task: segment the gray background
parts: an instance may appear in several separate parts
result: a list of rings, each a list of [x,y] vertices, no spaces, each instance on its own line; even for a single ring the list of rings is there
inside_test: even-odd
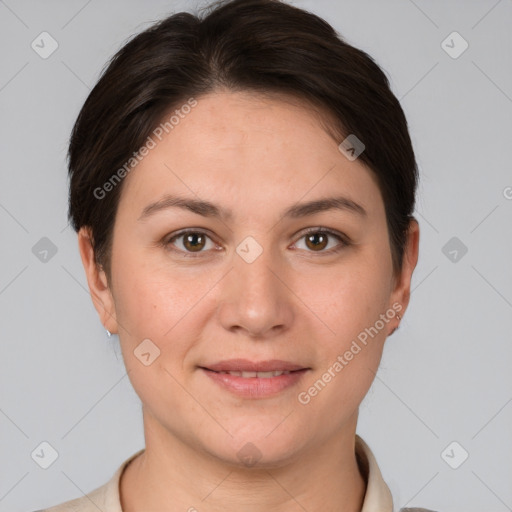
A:
[[[324,17],[351,43],[369,53],[384,68],[408,118],[421,174],[416,216],[421,227],[420,258],[414,277],[411,303],[399,330],[388,340],[379,373],[361,407],[358,433],[368,442],[391,489],[396,506],[422,506],[441,511],[512,511],[512,378],[510,368],[512,360],[512,176],[510,160],[512,105],[512,0],[452,1],[373,0],[311,1],[292,2]],[[67,174],[65,156],[69,132],[81,106],[108,58],[133,34],[164,15],[205,5],[194,1],[48,1],[0,0],[0,136],[1,146],[0,231],[1,235],[0,296],[1,331],[0,388],[0,511],[28,511],[75,498],[106,482],[124,459],[144,446],[140,402],[126,376],[117,338],[107,339],[90,300],[73,230],[67,224]],[[46,471],[30,457],[43,440],[51,444],[60,456]],[[43,30],[49,32],[60,46],[45,60],[30,47]],[[447,54],[441,43],[456,30],[470,45],[457,59]],[[46,236],[58,249],[44,258],[37,243]],[[459,462],[464,449],[470,457],[455,470],[447,464]],[[443,452],[453,440],[460,444],[453,451]],[[453,52],[460,48],[460,41],[449,42]]]

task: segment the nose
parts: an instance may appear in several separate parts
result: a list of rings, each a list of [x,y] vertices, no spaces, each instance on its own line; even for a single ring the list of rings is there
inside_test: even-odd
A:
[[[294,315],[293,293],[287,283],[285,267],[272,258],[271,251],[264,250],[254,261],[249,262],[237,254],[234,255],[233,267],[226,277],[221,281],[220,305],[217,311],[222,326],[227,330],[234,333],[242,333],[252,338],[267,339],[281,335],[292,326]]]

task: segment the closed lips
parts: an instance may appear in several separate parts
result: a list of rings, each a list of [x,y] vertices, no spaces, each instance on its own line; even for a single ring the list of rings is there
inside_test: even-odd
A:
[[[198,367],[206,376],[223,389],[240,397],[251,400],[257,399],[270,398],[298,384],[303,376],[310,368],[284,360],[264,360],[230,359]]]
[[[269,360],[253,361],[246,359],[231,359],[199,367],[205,370],[219,374],[227,374],[233,376],[245,378],[259,378],[266,379],[286,375],[297,372],[302,372],[310,369],[297,364],[283,360]]]
[[[270,378],[279,376],[285,374],[292,373],[289,371],[268,371],[264,372],[248,371],[218,371],[217,373],[229,374],[235,376],[246,378]],[[300,371],[299,369],[295,371]],[[212,371],[214,370],[209,370]]]

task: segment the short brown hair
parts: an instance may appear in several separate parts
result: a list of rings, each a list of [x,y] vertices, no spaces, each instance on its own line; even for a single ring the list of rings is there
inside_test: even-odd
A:
[[[398,100],[391,91],[387,77],[370,56],[349,44],[322,18],[278,0],[223,0],[212,5],[206,16],[200,17],[184,12],[169,16],[134,37],[113,56],[82,107],[72,131],[68,155],[70,182],[68,215],[75,232],[85,225],[91,229],[96,260],[109,276],[113,229],[122,183],[100,198],[95,194],[140,147],[169,110],[184,104],[187,100],[222,89],[268,93],[285,93],[319,106],[331,114],[339,141],[352,133],[365,144],[365,151],[358,157],[376,176],[385,207],[394,271],[401,269],[408,227],[414,209],[418,172],[405,116]]]

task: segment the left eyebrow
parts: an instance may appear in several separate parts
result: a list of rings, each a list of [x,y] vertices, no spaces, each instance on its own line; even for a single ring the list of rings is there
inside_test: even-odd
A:
[[[325,211],[335,209],[356,214],[363,217],[367,217],[367,212],[361,205],[346,197],[340,196],[336,197],[315,200],[304,203],[300,203],[289,208],[284,213],[283,217],[299,218]]]
[[[144,208],[138,219],[140,221],[150,216],[159,211],[175,207],[189,210],[199,215],[206,217],[214,217],[226,219],[231,219],[233,215],[232,211],[216,205],[208,201],[170,195],[166,195],[157,201],[150,204]],[[344,196],[338,196],[339,197],[324,198],[294,205],[285,210],[282,216],[290,218],[300,218],[316,214],[317,213],[334,209],[344,211],[358,215],[362,217],[367,217],[367,212],[360,204]]]

